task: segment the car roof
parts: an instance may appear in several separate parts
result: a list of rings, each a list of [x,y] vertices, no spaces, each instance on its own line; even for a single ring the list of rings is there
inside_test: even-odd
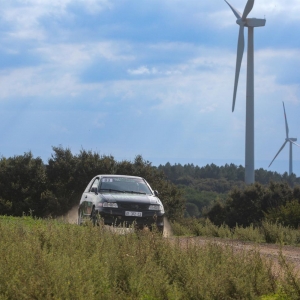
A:
[[[138,176],[125,175],[117,174],[100,174],[94,177],[121,177],[136,178],[140,178],[144,179],[142,177]]]

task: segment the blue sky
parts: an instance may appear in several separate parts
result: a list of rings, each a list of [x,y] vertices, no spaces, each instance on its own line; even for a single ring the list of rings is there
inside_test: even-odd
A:
[[[0,156],[9,157],[31,151],[35,157],[39,156],[46,162],[52,156],[52,146],[69,147],[75,155],[82,149],[95,151],[103,155],[112,155],[118,160],[133,160],[136,155],[141,155],[155,165],[168,163],[193,163],[201,166],[212,163],[223,165],[227,163],[244,164],[245,130],[246,50],[243,59],[234,114],[231,112],[238,30],[233,13],[223,0],[198,1],[168,0],[34,0],[20,1],[4,1],[0,8]],[[266,18],[266,26],[255,30],[255,168],[262,168],[281,173],[288,171],[288,145],[268,169],[269,164],[285,140],[285,130],[282,102],[284,100],[291,137],[300,138],[300,4],[298,0],[283,1],[275,0],[257,0],[249,17]],[[294,171],[300,177],[300,147],[293,147]],[[242,12],[247,1],[233,0],[229,2]]]

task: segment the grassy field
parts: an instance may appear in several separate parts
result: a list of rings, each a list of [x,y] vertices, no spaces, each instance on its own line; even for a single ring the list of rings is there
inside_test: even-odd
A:
[[[272,271],[272,262],[263,259],[255,249],[250,252],[234,252],[230,246],[223,247],[209,243],[202,247],[186,244],[183,249],[179,243],[172,243],[161,235],[145,231],[134,233],[121,234],[116,231],[112,232],[103,227],[80,226],[55,220],[36,220],[30,217],[15,218],[9,217],[0,217],[0,299],[138,299],[262,299],[300,299],[300,283],[291,266],[283,263],[280,271],[276,276]]]

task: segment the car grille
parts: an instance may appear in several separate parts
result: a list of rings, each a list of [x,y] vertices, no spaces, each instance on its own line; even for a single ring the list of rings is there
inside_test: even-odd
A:
[[[118,206],[118,207],[126,210],[148,210],[149,206],[149,204],[133,203],[120,203],[119,201]]]

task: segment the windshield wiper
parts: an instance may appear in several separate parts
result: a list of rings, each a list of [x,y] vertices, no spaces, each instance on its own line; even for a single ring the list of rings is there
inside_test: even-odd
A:
[[[145,192],[131,191],[124,191],[124,192],[138,194],[142,194],[146,195],[146,193]]]
[[[124,191],[122,191],[114,189],[100,189],[100,193],[102,191],[117,192],[124,193]]]

